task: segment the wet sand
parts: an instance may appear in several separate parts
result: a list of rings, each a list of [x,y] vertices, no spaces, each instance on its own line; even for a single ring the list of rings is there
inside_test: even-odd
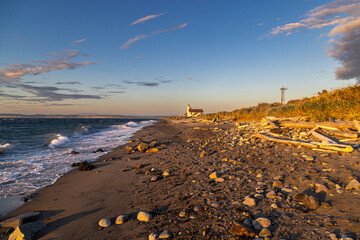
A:
[[[60,178],[55,184],[38,191],[28,203],[12,212],[7,217],[15,216],[25,212],[42,211],[40,219],[47,223],[46,228],[35,234],[35,239],[147,239],[150,233],[160,233],[165,230],[169,231],[174,239],[247,239],[229,232],[230,227],[239,222],[258,235],[261,231],[252,224],[253,220],[262,217],[271,221],[271,225],[267,228],[271,234],[270,239],[329,239],[329,234],[333,233],[339,237],[345,234],[355,239],[360,236],[360,190],[345,190],[346,185],[353,179],[360,179],[360,161],[359,152],[343,155],[325,153],[252,139],[240,140],[241,135],[246,138],[232,123],[222,123],[217,125],[210,123],[175,122],[168,120],[162,120],[155,124],[144,128],[133,137],[133,142],[117,147],[114,151],[103,156],[95,164],[95,169],[88,171],[73,171]],[[322,206],[310,211],[294,199],[294,195],[303,192],[315,196]],[[134,146],[140,140],[155,146],[161,151],[150,153],[142,153],[138,151],[128,154],[127,146]],[[98,225],[99,219],[108,218],[114,222],[116,217],[123,214],[129,215],[130,219],[123,224],[103,228]],[[139,222],[136,218],[138,211],[147,211],[154,217],[148,222]],[[248,198],[255,199],[255,206],[249,206],[243,203]],[[219,179],[212,179],[208,176],[215,171]],[[315,160],[309,161],[304,159],[303,155],[312,156]],[[10,232],[2,235],[2,239],[6,239]],[[163,176],[164,171],[168,172],[169,176]]]

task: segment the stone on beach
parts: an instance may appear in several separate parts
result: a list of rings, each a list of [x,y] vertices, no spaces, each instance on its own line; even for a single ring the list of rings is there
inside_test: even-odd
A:
[[[221,183],[225,181],[225,179],[220,177],[218,178],[216,178],[215,181]]]
[[[260,231],[259,236],[262,237],[267,237],[271,236],[271,232],[266,228],[264,228]]]
[[[45,228],[46,224],[42,221],[34,221],[36,222],[32,222],[21,225],[17,227],[13,233],[9,236],[8,240],[30,240],[34,234],[44,228]]]
[[[219,175],[216,171],[214,172],[209,175],[210,179],[216,179],[220,176]]]
[[[137,219],[140,221],[147,222],[151,220],[152,219],[152,215],[149,213],[142,211],[140,211],[137,216]]]
[[[345,189],[349,190],[350,189],[360,189],[360,183],[355,179],[353,179],[346,187]]]
[[[146,153],[158,152],[160,150],[157,148],[150,148],[152,149],[148,149],[147,148]]]
[[[171,237],[171,234],[166,230],[162,232],[159,236],[160,239],[166,239]]]
[[[248,228],[245,226],[244,225],[235,223],[235,224],[232,225],[228,231],[229,233],[234,234],[239,236],[254,237],[255,235],[255,233],[249,228]]]
[[[159,236],[155,233],[152,233],[148,236],[148,240],[156,240],[158,237]]]
[[[126,215],[120,215],[116,218],[115,223],[116,224],[122,224],[126,222],[128,218],[128,216]]]
[[[104,218],[100,220],[98,224],[99,224],[99,226],[103,227],[107,227],[111,226],[111,221],[108,219]]]
[[[15,228],[24,223],[30,222],[36,220],[39,216],[42,213],[40,212],[29,212],[27,213],[21,214],[15,217],[10,218],[0,222],[0,227],[10,227],[15,229]]]
[[[258,218],[252,222],[253,225],[256,229],[261,230],[262,228],[266,228],[270,226],[271,225],[271,221],[269,219],[265,218]]]
[[[137,149],[141,152],[145,152],[149,147],[149,145],[145,143],[140,143],[137,148],[139,148]]]
[[[320,207],[320,202],[314,196],[310,196],[306,194],[302,193],[301,193],[294,195],[294,200],[302,202],[303,205],[308,208],[312,210],[315,210]]]
[[[244,205],[251,206],[255,206],[256,205],[256,201],[252,198],[248,197],[250,198],[246,198],[243,202]]]

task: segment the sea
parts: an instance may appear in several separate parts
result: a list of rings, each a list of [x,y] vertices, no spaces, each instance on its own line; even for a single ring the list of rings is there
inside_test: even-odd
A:
[[[146,126],[153,124],[157,121],[153,119],[115,119],[111,118],[95,119],[90,118],[82,119],[76,119],[58,118],[54,119],[44,118],[0,118],[0,200],[14,195],[29,194],[39,189],[52,184],[62,175],[72,170],[71,163],[85,161],[89,162],[94,161],[100,156],[107,153],[117,146],[125,144],[135,132]],[[92,153],[100,148],[105,152]],[[72,151],[78,152],[78,154],[71,154]]]

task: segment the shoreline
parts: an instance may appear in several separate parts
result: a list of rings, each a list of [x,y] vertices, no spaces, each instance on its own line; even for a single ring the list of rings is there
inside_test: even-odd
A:
[[[169,231],[174,239],[234,239],[238,237],[228,230],[236,223],[242,223],[259,236],[260,232],[251,223],[259,217],[270,219],[271,223],[268,229],[273,239],[327,239],[331,233],[354,235],[360,236],[360,223],[356,220],[360,214],[360,207],[358,191],[345,191],[349,175],[359,177],[356,163],[359,158],[358,152],[348,155],[323,154],[307,149],[255,140],[248,140],[246,144],[239,140],[240,133],[232,123],[211,124],[203,122],[161,120],[150,126],[146,126],[131,137],[132,142],[117,147],[94,162],[95,169],[85,172],[74,170],[59,178],[57,182],[38,191],[30,201],[1,219],[33,211],[43,211],[39,219],[47,223],[46,228],[35,234],[35,239],[146,239],[150,233],[160,233],[165,230]],[[295,194],[308,191],[311,184],[323,184],[325,193],[318,209],[306,212],[292,200]],[[134,152],[129,154],[126,146],[134,147],[139,140],[159,148],[159,152],[147,153]],[[100,219],[107,218],[113,221],[121,214],[126,214],[131,218],[122,225],[113,225],[107,228],[97,226]],[[154,218],[147,223],[143,223],[136,220],[137,211],[148,211]],[[302,159],[305,154],[314,156],[315,161],[310,162]],[[254,199],[255,206],[244,205],[245,199]],[[217,180],[209,177],[214,172],[218,173]],[[336,184],[341,185],[342,193],[337,192]],[[164,176],[165,171],[170,175]]]

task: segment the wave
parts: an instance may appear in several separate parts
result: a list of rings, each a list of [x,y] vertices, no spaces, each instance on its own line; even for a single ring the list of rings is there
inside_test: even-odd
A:
[[[62,134],[57,134],[55,139],[54,139],[50,142],[48,146],[51,148],[54,148],[65,143],[69,141],[68,137],[64,136],[60,135]]]

